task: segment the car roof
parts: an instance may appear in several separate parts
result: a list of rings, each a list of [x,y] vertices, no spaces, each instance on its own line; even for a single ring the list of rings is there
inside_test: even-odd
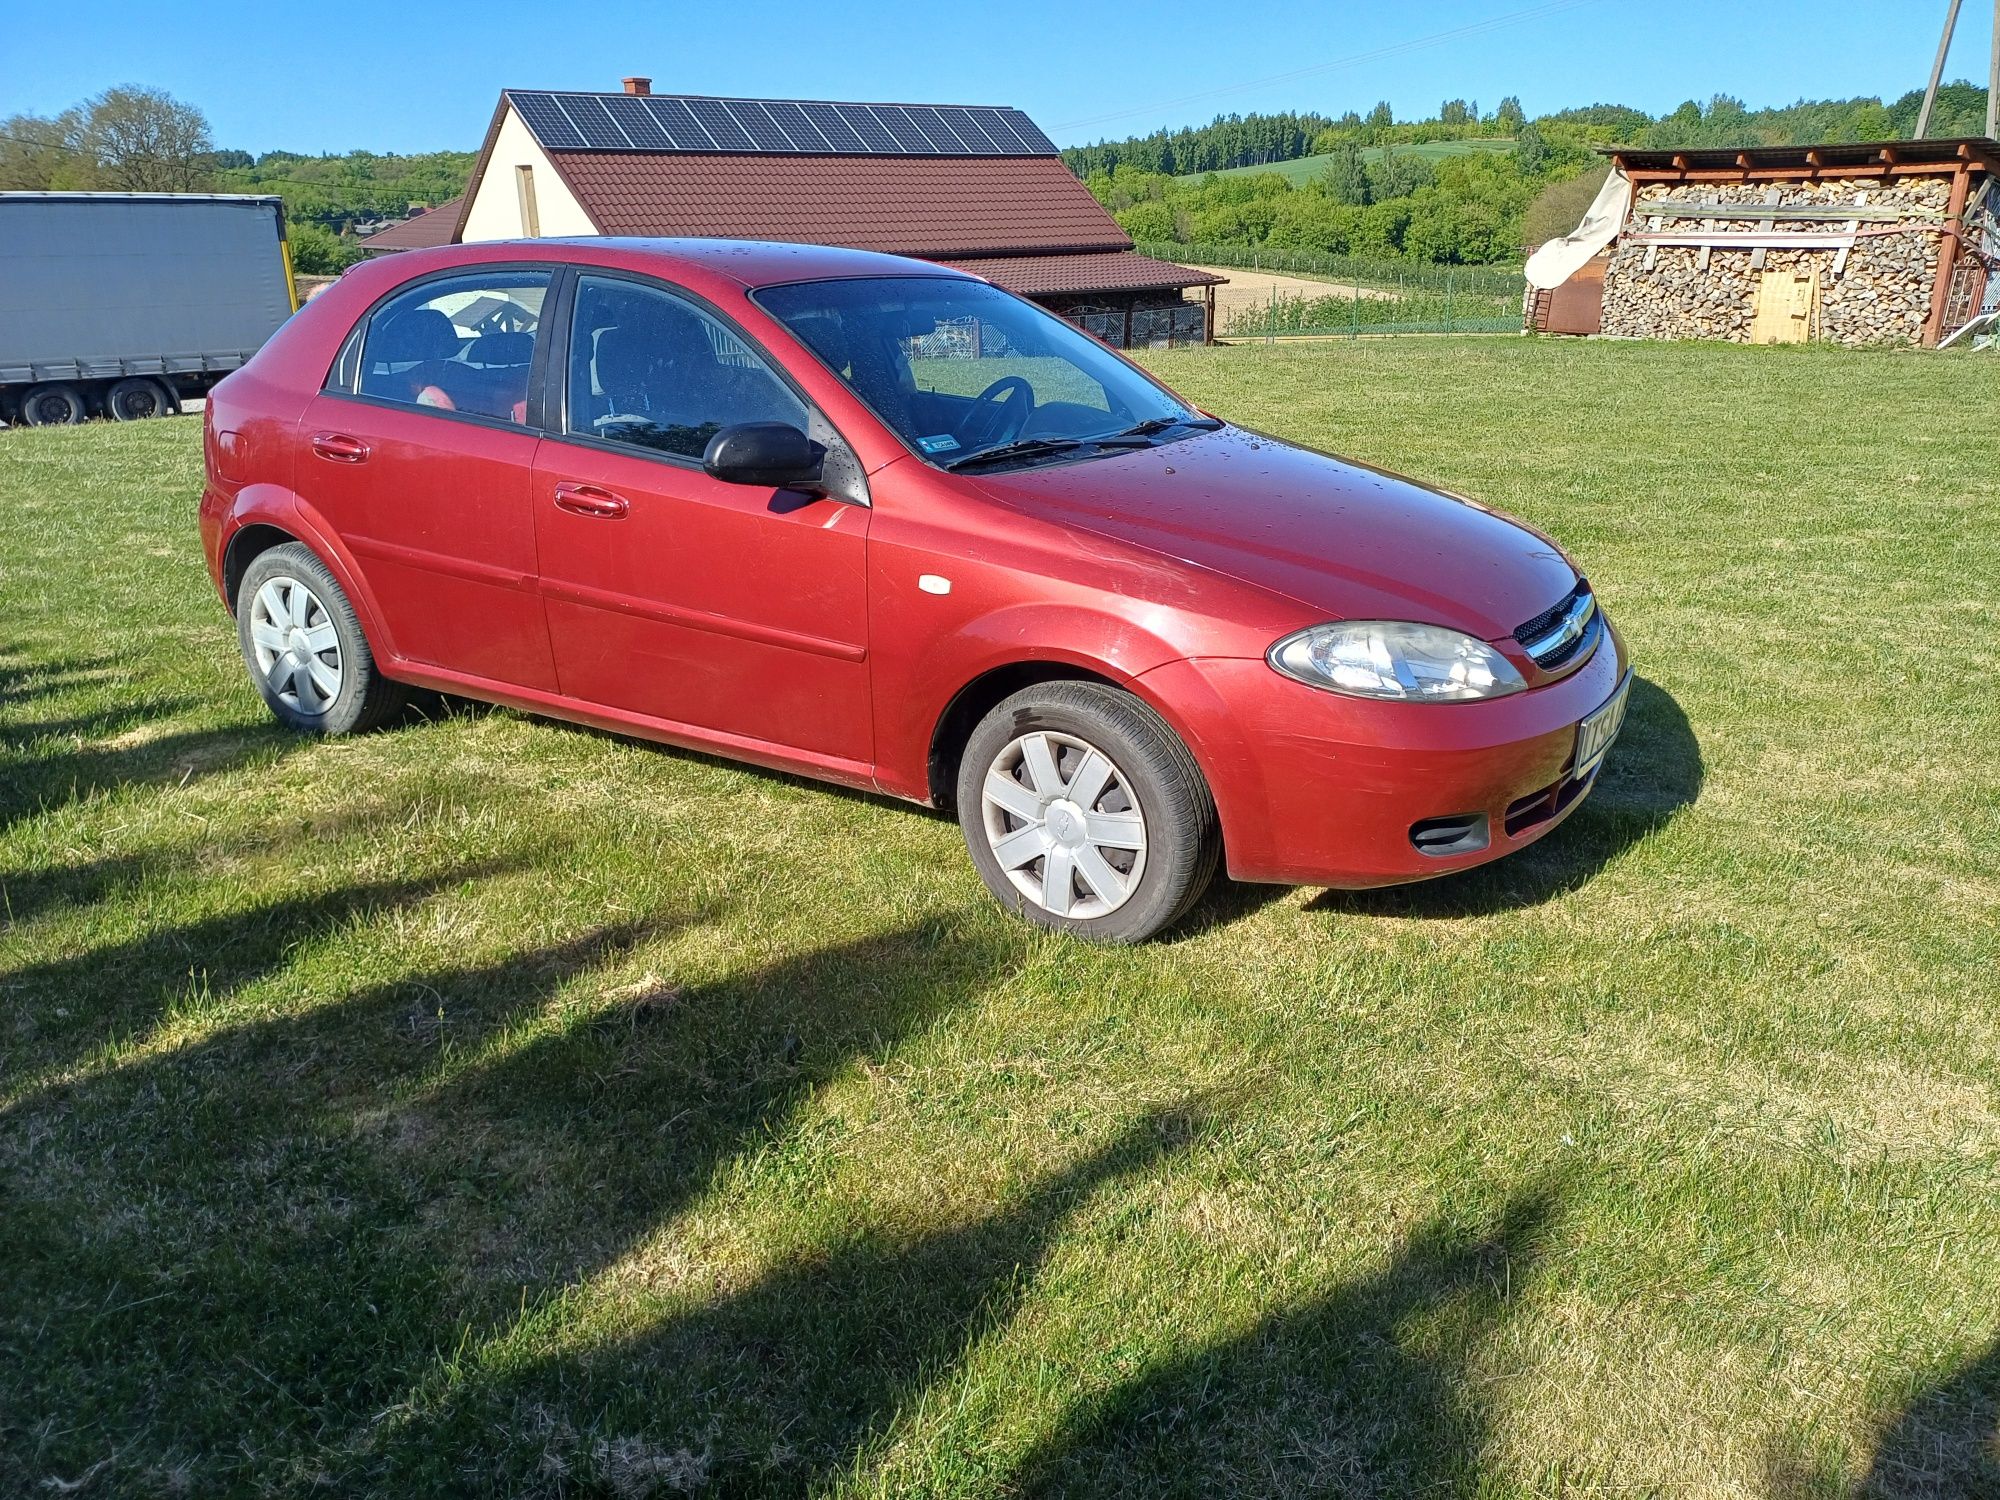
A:
[[[588,236],[476,242],[401,252],[391,259],[426,271],[501,261],[539,260],[662,273],[702,271],[753,289],[782,283],[840,278],[921,275],[975,281],[963,272],[927,261],[870,251],[796,243],[704,238],[658,238]]]

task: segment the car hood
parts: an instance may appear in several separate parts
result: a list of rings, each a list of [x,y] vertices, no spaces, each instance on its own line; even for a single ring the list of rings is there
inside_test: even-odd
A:
[[[1509,517],[1383,471],[1233,427],[1134,452],[980,476],[977,482],[991,498],[1052,523],[1113,539],[1292,598],[1323,618],[1401,618],[1439,624],[1495,640],[1563,599],[1578,576],[1554,542]]]

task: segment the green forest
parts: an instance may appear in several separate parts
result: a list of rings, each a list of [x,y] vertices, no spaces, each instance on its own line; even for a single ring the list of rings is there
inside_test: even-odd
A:
[[[1503,264],[1521,259],[1525,249],[1573,228],[1607,169],[1596,148],[1614,144],[1656,148],[1735,147],[1897,139],[1913,135],[1922,94],[1914,90],[1890,104],[1871,97],[1754,109],[1725,94],[1656,117],[1626,106],[1599,104],[1528,118],[1511,96],[1487,113],[1475,101],[1451,100],[1425,121],[1397,121],[1387,103],[1334,118],[1316,114],[1229,115],[1202,126],[1069,148],[1063,158],[1136,241],[1150,245],[1224,245],[1446,264]],[[1930,132],[1938,137],[1984,133],[1985,89],[1957,82],[1941,90]]]

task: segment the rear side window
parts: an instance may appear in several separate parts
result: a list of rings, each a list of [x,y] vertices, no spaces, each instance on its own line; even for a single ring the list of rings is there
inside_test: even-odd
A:
[[[710,439],[723,428],[747,422],[781,422],[806,430],[809,416],[804,403],[735,332],[691,303],[660,290],[624,280],[585,276],[578,280],[571,336],[566,408],[568,432],[693,459],[701,458]]]
[[[530,375],[550,274],[508,270],[424,282],[379,307],[362,331],[356,388],[361,396],[524,424]]]

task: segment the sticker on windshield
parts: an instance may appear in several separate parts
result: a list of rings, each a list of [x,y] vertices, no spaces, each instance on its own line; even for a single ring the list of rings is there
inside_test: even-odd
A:
[[[954,436],[948,434],[919,437],[918,445],[925,453],[932,454],[951,451],[959,448],[960,444]]]

